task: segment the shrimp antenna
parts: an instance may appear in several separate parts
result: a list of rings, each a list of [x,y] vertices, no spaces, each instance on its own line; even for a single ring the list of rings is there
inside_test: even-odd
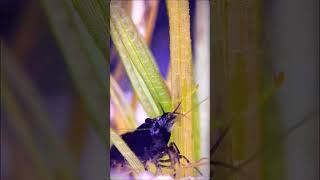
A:
[[[166,113],[165,112],[160,102],[157,104],[159,104],[162,111],[162,114]]]
[[[182,102],[180,102],[173,112],[173,113],[177,113],[176,112],[179,108]]]
[[[194,107],[190,109],[190,110],[183,114],[185,115],[189,113],[195,108],[198,106],[194,106]],[[199,105],[206,101],[209,97],[208,95],[208,97],[204,99],[199,103],[197,104]]]
[[[176,112],[179,108],[181,104],[181,101],[176,108],[173,113],[176,114],[181,115],[185,117],[190,120],[186,115],[187,114],[191,112],[194,108],[197,108],[195,107],[191,108],[190,110],[185,113],[182,113]],[[199,103],[198,105],[199,105],[206,101],[209,97],[206,98]]]
[[[185,114],[177,112],[174,112],[172,113],[177,114],[183,116],[188,119],[190,120]]]
[[[174,112],[171,113],[181,115],[183,116],[190,120],[185,114],[178,112],[177,111],[179,108],[182,102],[181,101],[175,109]]]

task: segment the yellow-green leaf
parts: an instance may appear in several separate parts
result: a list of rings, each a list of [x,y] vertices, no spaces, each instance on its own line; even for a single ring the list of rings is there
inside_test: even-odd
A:
[[[114,79],[111,74],[110,76],[110,94],[113,101],[117,107],[121,115],[125,120],[125,127],[128,129],[135,129],[137,126],[134,116],[134,114],[132,111],[132,110],[126,100],[123,92],[116,81]]]
[[[187,0],[168,0],[167,3],[169,19],[170,33],[170,54],[171,66],[170,64],[171,72],[171,85],[172,101],[174,106],[176,106],[177,102],[181,100],[181,111],[185,112],[192,109],[192,97],[190,93],[193,87],[192,72],[192,56],[191,47],[190,26],[189,3]],[[194,144],[186,140],[193,139],[193,131],[192,114],[186,114],[187,118],[185,117],[181,117],[181,120],[176,123],[173,132],[173,138],[172,138],[179,148],[180,148],[181,154],[185,155],[192,163],[194,160]],[[186,169],[182,172],[181,176],[192,173],[192,169]]]
[[[161,105],[165,111],[170,111],[172,110],[170,93],[157,67],[154,59],[148,47],[139,33],[136,28],[130,17],[121,6],[121,1],[111,1],[111,14],[110,12],[111,18],[110,23],[112,40],[116,47],[123,63],[135,92],[144,109],[150,117],[155,117],[162,114]]]

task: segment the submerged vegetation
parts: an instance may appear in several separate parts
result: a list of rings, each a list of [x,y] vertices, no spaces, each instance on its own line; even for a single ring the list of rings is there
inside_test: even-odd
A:
[[[170,90],[167,86],[166,81],[162,76],[148,47],[143,35],[139,34],[138,29],[129,15],[127,8],[129,2],[125,2],[111,1],[111,18],[110,23],[112,40],[119,54],[137,98],[147,114],[148,117],[153,118],[160,116],[165,112],[171,112],[181,103],[180,113],[184,113],[199,105],[197,101],[192,101],[197,89],[192,77],[193,75],[192,71],[193,67],[192,62],[190,24],[189,5],[189,1],[174,1],[168,0],[167,4],[170,26],[170,68],[168,78],[168,84],[170,84]],[[199,127],[199,118],[193,115],[195,113],[189,113],[179,118],[173,128],[171,141],[176,143],[179,149],[181,154],[187,157],[192,162],[199,160],[200,154],[200,135],[195,134],[200,132]],[[119,128],[133,129],[127,125],[130,120],[122,115],[121,123],[117,119],[115,122]],[[197,175],[192,168],[183,168],[177,177]],[[111,140],[121,152],[121,148],[118,143],[123,144],[120,139],[115,140]],[[127,159],[130,165],[134,163],[130,159],[136,155],[126,152],[127,155],[130,154]],[[117,105],[117,98],[112,92],[111,99]],[[123,108],[120,107],[119,112],[125,112],[126,102],[123,102]],[[153,16],[147,16],[144,22]],[[118,94],[124,94],[120,88]],[[186,139],[194,139],[191,143]],[[207,75],[207,82],[208,84],[209,78]],[[118,82],[111,80],[116,84]],[[141,170],[141,167],[136,168]]]
[[[276,180],[299,178],[318,179],[317,157],[319,148],[318,144],[319,102],[317,96],[319,85],[318,78],[313,77],[318,71],[318,59],[309,62],[311,47],[300,46],[306,42],[290,43],[303,53],[298,54],[282,44],[293,38],[291,33],[282,33],[268,22],[272,22],[278,26],[287,26],[287,20],[265,20],[271,17],[293,18],[282,14],[289,7],[272,9],[280,2],[227,0],[131,0],[41,0],[37,1],[7,1],[11,3],[20,3],[20,7],[8,6],[8,10],[15,9],[8,15],[15,16],[2,26],[1,30],[9,29],[1,40],[1,179],[45,179],[49,180],[58,179],[66,180],[81,179],[109,179],[109,147],[114,145],[129,163],[115,168],[111,178],[116,179],[132,178],[139,179],[170,179],[174,178],[226,179],[249,180],[253,179]],[[121,138],[121,134],[133,131],[148,118],[156,119],[165,112],[173,112],[177,117],[168,145],[170,149],[164,158],[157,161],[171,167],[158,169],[154,162],[142,162]],[[181,164],[165,161],[171,157],[179,159],[183,155],[191,162],[181,159]],[[153,34],[161,26],[166,26],[165,33]],[[166,47],[170,53],[166,55],[159,55]],[[167,42],[163,45],[160,40],[166,38]],[[307,26],[309,21],[305,21],[302,25]],[[212,79],[209,84],[209,73]]]

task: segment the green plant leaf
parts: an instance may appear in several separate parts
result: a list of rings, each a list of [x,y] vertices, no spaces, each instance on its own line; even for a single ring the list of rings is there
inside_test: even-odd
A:
[[[108,47],[109,37],[109,30],[108,26],[109,22],[109,15],[108,17],[109,11],[108,6],[108,2],[104,0],[89,0],[91,1],[83,0],[72,0],[72,2],[75,8],[93,39],[96,45],[103,54],[105,56],[106,56],[108,51],[109,51]]]
[[[153,57],[148,47],[141,36],[138,32],[130,17],[121,6],[121,2],[117,1],[111,1],[111,21],[110,19],[111,35],[112,39],[117,49],[123,63],[135,92],[144,109],[150,117],[155,117],[162,114],[161,105],[165,111],[170,111],[172,110],[170,93],[165,83],[160,74]]]
[[[136,121],[134,117],[134,112],[133,114],[132,110],[126,100],[123,92],[116,81],[114,79],[112,75],[110,75],[110,93],[111,97],[120,113],[125,120],[126,128],[131,129],[135,129],[137,126]]]
[[[108,115],[107,102],[108,104],[108,90],[107,85],[109,82],[109,78],[107,76],[109,70],[108,65],[104,57],[105,52],[99,51],[99,49],[91,35],[86,31],[91,27],[85,27],[81,19],[78,15],[71,1],[63,0],[41,0],[43,6],[48,16],[50,24],[59,46],[65,58],[64,59],[70,70],[73,79],[76,85],[77,89],[80,93],[81,97],[92,117],[92,125],[99,136],[104,145],[108,146],[107,139],[108,134],[106,130],[106,126]],[[103,31],[100,29],[95,29],[95,31],[99,32]]]

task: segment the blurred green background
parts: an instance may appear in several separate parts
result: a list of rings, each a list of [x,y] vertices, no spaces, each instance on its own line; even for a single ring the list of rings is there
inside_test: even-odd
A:
[[[93,20],[89,21],[80,17],[84,17],[82,7],[93,8],[97,13],[101,7],[101,16],[108,13],[107,3],[97,4],[97,1],[39,1],[35,0],[25,1],[1,1],[1,113],[1,179],[105,179],[108,171],[107,152],[109,132],[107,127],[108,121],[108,77],[109,65],[106,56],[108,49],[107,43],[100,45],[95,39],[93,34],[85,28],[87,22],[97,22]],[[99,37],[101,41],[107,42],[108,19],[103,19],[103,23],[95,28],[94,33],[99,33],[102,28],[104,32]]]

